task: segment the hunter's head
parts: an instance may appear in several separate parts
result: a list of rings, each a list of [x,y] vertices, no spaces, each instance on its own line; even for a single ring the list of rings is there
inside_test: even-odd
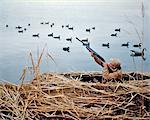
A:
[[[114,59],[110,59],[109,67],[113,70],[117,70],[116,69],[120,70],[121,68],[121,64],[119,59],[113,58]]]

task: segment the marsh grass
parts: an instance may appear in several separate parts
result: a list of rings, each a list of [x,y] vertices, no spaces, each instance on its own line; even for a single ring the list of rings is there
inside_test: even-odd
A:
[[[81,73],[79,78],[67,77],[63,74],[53,73],[40,73],[40,65],[42,62],[42,57],[44,53],[44,48],[39,56],[37,63],[34,60],[31,52],[30,55],[34,77],[30,82],[24,82],[25,76],[28,69],[25,67],[21,76],[19,80],[22,80],[21,84],[17,85],[10,83],[5,82],[0,84],[0,119],[5,120],[39,120],[58,119],[62,120],[63,119],[73,120],[88,119],[86,120],[93,119],[119,119],[117,120],[124,119],[130,119],[147,120],[150,116],[150,79],[145,80],[141,80],[137,81],[131,75],[127,74],[132,80],[127,81],[122,83],[114,82],[116,83],[108,82],[104,84],[99,82],[94,83],[90,82],[84,82],[80,81],[83,75]],[[141,110],[142,100],[144,100],[143,114],[141,114]],[[49,57],[55,62],[52,56],[48,54]]]

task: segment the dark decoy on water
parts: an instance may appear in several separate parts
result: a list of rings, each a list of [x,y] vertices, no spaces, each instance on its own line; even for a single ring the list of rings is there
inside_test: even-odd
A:
[[[83,42],[88,42],[88,38],[84,39],[80,40]]]
[[[51,24],[54,26],[54,23]]]
[[[129,42],[125,43],[124,43],[120,46],[124,46],[128,47],[129,46]]]
[[[66,40],[71,42],[72,44],[72,37],[70,38],[66,38]]]
[[[27,25],[30,26],[30,24]]]
[[[77,36],[76,39],[83,43],[84,47],[85,46],[89,45],[88,46],[91,44],[87,41],[80,40]]]
[[[19,30],[18,33],[23,33],[23,30]]]
[[[39,23],[42,24],[44,24],[44,22]]]
[[[68,28],[69,28],[69,24],[65,26],[67,27]]]
[[[69,30],[73,30],[73,27],[68,27]]]
[[[113,34],[110,35],[113,36],[117,37],[117,33]]]
[[[85,30],[87,31],[85,32],[90,32],[90,28]]]
[[[49,22],[45,22],[45,24],[49,24]]]
[[[93,30],[95,30],[95,27],[92,27]]]
[[[35,37],[39,37],[39,33],[38,34],[34,34],[31,36]]]
[[[64,47],[63,50],[69,52],[70,52],[70,47]]]
[[[8,25],[5,26],[8,27]]]
[[[141,47],[142,43],[138,43],[140,44],[134,44],[133,47]]]
[[[142,51],[138,52],[140,51],[131,50],[132,54],[131,52],[131,56],[136,57],[140,56],[144,59],[142,60],[145,60],[144,56],[144,52],[146,49],[147,48],[143,48]]]
[[[53,37],[53,33],[47,35],[50,37]]]
[[[109,49],[109,43],[105,44],[104,42],[102,45],[104,47],[108,47]]]
[[[23,27],[20,26],[16,26],[16,29],[21,29]]]
[[[62,25],[62,28],[64,28],[64,25]]]
[[[52,38],[59,39],[60,39],[60,35],[59,36],[55,36]]]
[[[116,29],[114,30],[120,32],[120,27],[119,29]]]

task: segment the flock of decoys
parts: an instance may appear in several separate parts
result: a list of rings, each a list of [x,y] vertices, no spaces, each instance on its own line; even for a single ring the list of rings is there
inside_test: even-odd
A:
[[[144,58],[144,51],[147,49],[145,48],[144,48],[140,51],[130,50],[131,52],[130,56],[135,57],[141,56],[143,59],[144,60],[146,60],[146,58]],[[140,48],[141,50],[142,46],[142,43],[137,43],[139,44],[134,44],[133,47],[136,48]],[[110,43],[109,42],[107,43],[103,43],[102,46],[105,47],[110,48]],[[121,44],[122,47],[127,47],[128,49],[129,45],[130,42],[128,42],[126,43]],[[109,35],[113,37],[115,37],[113,36],[117,37],[117,33]],[[121,31],[120,27],[119,29],[115,29],[116,32],[121,32]]]
[[[136,56],[140,56],[144,59],[142,60],[145,60],[144,55],[144,51],[147,49],[145,48],[144,48],[140,51],[130,50],[131,52],[131,56],[136,57]],[[18,30],[18,33],[22,33],[28,29],[26,28],[24,28],[18,25],[19,26],[14,27]],[[54,33],[50,33],[49,35],[48,33],[48,37],[51,37],[55,39],[59,39],[60,41],[61,37],[60,35],[55,36]],[[116,37],[118,36],[118,32],[121,32],[121,30],[122,29],[118,28],[113,31],[117,32],[110,35],[112,37]],[[63,25],[60,27],[64,28],[65,27],[69,29],[67,30],[74,30],[74,27],[73,27],[68,24],[67,25]],[[46,25],[50,25],[51,29],[55,24],[53,23],[50,24],[50,22],[42,22],[39,24],[44,25],[44,24]],[[95,27],[90,27],[92,28],[86,28],[85,31],[90,33],[92,31],[90,30],[95,30]],[[82,44],[89,44],[88,38],[80,40],[84,43]],[[103,42],[102,47],[105,47],[110,48],[110,44],[109,42],[108,43],[104,43]],[[137,43],[139,44],[134,44],[133,47],[140,48],[142,47],[142,43]],[[122,47],[127,47],[127,48],[129,47],[129,43],[131,42],[129,42],[121,44]],[[63,47],[63,50],[69,52],[70,52],[70,47],[66,46],[68,47]],[[36,37],[38,38],[40,37],[40,33],[35,33],[37,34],[33,34],[32,37]],[[71,36],[70,38],[66,38],[66,41],[68,41],[72,43],[72,39],[73,39]],[[30,24],[26,25],[29,26],[30,26]],[[7,24],[6,27],[9,27]]]
[[[28,29],[23,27],[19,25],[15,27],[18,31],[18,33],[23,33]],[[60,40],[61,38],[61,36],[59,35],[54,35],[53,31],[52,33],[50,33],[49,32],[48,37],[52,37],[52,38]],[[61,28],[68,28],[68,30],[74,30],[74,27],[68,24],[66,25],[62,25]],[[54,23],[46,22],[42,22],[39,24],[44,25],[50,25],[51,29],[55,24]],[[95,30],[95,27],[90,27],[92,28],[87,28],[86,27],[85,32],[89,32],[89,33],[93,30]],[[32,34],[32,37],[39,38],[40,38],[40,33],[35,33],[37,34]],[[69,52],[70,52],[70,47],[66,46],[68,47],[63,47],[62,51],[63,50]],[[71,36],[70,38],[66,38],[65,40],[71,42],[71,44],[73,39]],[[88,42],[88,38],[82,40],[85,42]],[[31,24],[26,25],[29,26],[31,26]],[[5,26],[8,27],[8,25]]]

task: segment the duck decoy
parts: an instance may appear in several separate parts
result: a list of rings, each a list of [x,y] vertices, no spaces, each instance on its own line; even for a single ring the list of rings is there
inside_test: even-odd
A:
[[[77,37],[76,38],[77,40],[83,43],[83,46],[89,46],[90,44],[87,40],[86,42],[81,40]]]
[[[125,43],[124,43],[120,46],[124,46],[128,47],[129,46],[129,42]]]
[[[52,38],[59,39],[60,39],[60,35],[59,36],[55,36]]]
[[[80,40],[83,42],[88,42],[88,38],[84,39]]]
[[[39,33],[38,34],[34,34],[31,36],[35,37],[39,37]]]
[[[5,26],[8,27],[8,25]]]
[[[24,32],[25,31],[28,29],[24,28]]]
[[[54,26],[54,23],[51,24]]]
[[[68,28],[69,28],[69,24],[65,26],[67,27]]]
[[[39,23],[42,24],[44,24],[44,22]]]
[[[69,30],[73,30],[73,27],[68,27]]]
[[[69,52],[70,52],[70,47],[64,47],[63,50]]]
[[[62,25],[62,28],[64,28],[64,25]]]
[[[50,37],[53,37],[53,33],[47,35]]]
[[[16,29],[21,29],[23,27],[20,26],[16,26]]]
[[[144,60],[145,60],[144,56],[144,52],[146,49],[147,48],[143,48],[141,52],[133,50],[130,50],[132,53],[129,55],[135,57],[141,56],[143,59]]]
[[[45,22],[45,24],[49,24],[49,22]]]
[[[87,31],[85,32],[90,32],[90,28],[85,30]]]
[[[30,26],[30,24],[27,25]]]
[[[95,27],[92,27],[93,30],[95,30]]]
[[[104,47],[108,47],[109,49],[109,43],[105,44],[104,42],[102,45]]]
[[[66,38],[66,40],[71,42],[72,44],[72,37],[70,38]]]
[[[23,30],[19,30],[18,33],[23,33]]]
[[[113,36],[117,37],[117,33],[113,34],[110,35]]]
[[[140,44],[134,44],[133,47],[141,47],[142,43],[138,43]]]
[[[116,29],[114,30],[120,32],[120,27],[119,29]]]

